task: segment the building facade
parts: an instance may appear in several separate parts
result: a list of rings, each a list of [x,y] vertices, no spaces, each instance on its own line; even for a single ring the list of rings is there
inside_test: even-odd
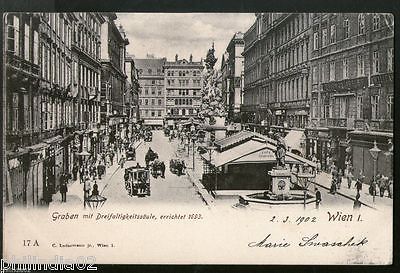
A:
[[[101,26],[105,21],[103,16],[99,13],[72,13],[74,21],[73,25],[72,44],[72,83],[70,89],[76,103],[75,113],[74,117],[77,121],[77,131],[75,134],[76,143],[83,143],[75,146],[74,150],[79,151],[85,150],[90,152],[95,155],[100,151],[101,144],[99,140],[100,118],[100,98],[101,76],[102,66],[100,62]]]
[[[240,122],[240,108],[243,100],[244,70],[244,58],[242,55],[244,47],[243,33],[237,32],[233,36],[228,45],[225,53],[222,58],[221,64],[222,82],[222,88],[224,95],[224,103],[227,107],[228,120],[238,122]]]
[[[201,97],[203,86],[202,72],[204,68],[202,62],[194,62],[191,54],[189,60],[183,59],[179,59],[177,54],[174,61],[170,62],[166,62],[164,66],[165,80],[166,108],[166,119],[169,126],[176,124],[182,120],[188,120],[191,118],[196,118],[201,104]]]
[[[308,122],[311,91],[311,83],[309,75],[310,65],[310,44],[311,14],[299,13],[258,13],[255,22],[244,35],[245,46],[243,54],[245,60],[244,65],[244,87],[243,104],[241,108],[244,113],[241,121],[274,130],[287,131],[293,128],[305,128]]]
[[[101,140],[104,144],[113,143],[120,138],[125,138],[125,128],[123,124],[127,121],[125,100],[126,86],[125,61],[126,47],[129,43],[122,28],[116,26],[114,21],[118,18],[115,13],[103,13],[105,23],[101,25],[101,46],[100,46],[102,70],[101,79],[101,94],[100,98],[101,102],[101,130],[105,132],[105,138]]]
[[[138,70],[136,67],[133,56],[127,55],[125,61],[125,69],[127,77],[127,84],[126,82],[127,91],[125,97],[125,103],[127,108],[127,112],[128,124],[129,132],[131,133],[140,118],[139,113],[139,105],[138,103],[139,97],[138,93],[140,88],[138,76]]]
[[[6,147],[7,153],[6,192],[5,205],[11,205],[34,206],[45,205],[52,201],[52,195],[58,191],[61,174],[71,170],[74,158],[72,149],[73,145],[73,133],[78,122],[74,119],[75,100],[72,91],[72,31],[74,27],[74,16],[70,13],[10,13],[4,17],[6,21],[5,49],[6,65],[5,73],[6,77],[3,88],[6,92]]]
[[[394,62],[393,19],[391,15],[381,14],[345,13],[341,14],[331,13],[317,13],[312,16],[312,48],[311,55],[312,77],[311,122],[308,128],[308,139],[307,148],[309,154],[316,154],[321,161],[322,165],[327,165],[327,158],[343,169],[350,163],[355,168],[354,172],[356,176],[362,171],[367,177],[372,177],[374,168],[373,161],[368,150],[374,146],[374,141],[378,141],[378,146],[383,152],[379,154],[377,171],[389,175],[391,167],[391,156],[384,153],[390,148],[389,141],[393,138],[394,98],[394,84],[393,80]]]
[[[163,67],[166,61],[166,58],[155,58],[154,55],[149,55],[144,59],[135,59],[135,63],[139,73],[139,83],[140,87],[139,92],[139,105],[140,117],[144,125],[155,127],[161,127],[164,125],[165,109],[165,101],[164,78],[164,69]]]

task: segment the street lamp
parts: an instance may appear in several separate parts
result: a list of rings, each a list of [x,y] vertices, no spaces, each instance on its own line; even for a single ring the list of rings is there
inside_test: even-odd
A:
[[[381,151],[377,146],[376,140],[374,140],[374,147],[369,150],[370,153],[372,158],[373,158],[374,164],[374,177],[373,179],[375,187],[376,189],[376,162],[378,158],[379,154]],[[374,188],[373,190],[373,202],[375,202],[375,194],[376,190]]]
[[[83,152],[77,153],[75,154],[79,156],[80,156],[83,162],[83,164],[86,164],[86,161],[87,159],[91,154],[85,150],[81,151]],[[84,208],[86,208],[86,195],[85,197],[86,191],[86,181],[84,181],[84,191],[83,196],[84,204]]]
[[[307,194],[308,188],[311,183],[312,179],[316,177],[315,176],[314,173],[310,173],[306,172],[305,173],[304,171],[300,173],[300,172],[296,174],[297,180],[298,183],[303,187],[304,201],[304,209],[306,209],[306,204]],[[305,166],[304,169],[307,169],[307,166]]]

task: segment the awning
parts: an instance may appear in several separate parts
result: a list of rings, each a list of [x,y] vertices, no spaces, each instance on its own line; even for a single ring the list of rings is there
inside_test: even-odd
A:
[[[302,143],[304,146],[304,142],[306,138],[304,132],[302,131],[292,130],[286,135],[285,140],[287,147],[291,149],[292,150],[296,150],[303,154],[303,150]]]
[[[45,140],[43,141],[48,144],[53,144],[61,141],[62,139],[63,138],[59,135],[56,136]]]
[[[144,125],[161,125],[162,127],[163,123],[163,120],[144,120]]]

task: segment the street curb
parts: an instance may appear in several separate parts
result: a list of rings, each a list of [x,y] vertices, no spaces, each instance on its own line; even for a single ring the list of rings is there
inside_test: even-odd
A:
[[[199,182],[195,180],[198,180],[191,176],[189,171],[186,171],[186,175],[189,179],[192,184],[195,188],[196,192],[198,193],[205,204],[209,207],[211,207],[213,204],[213,200],[211,196],[202,186],[204,186]],[[177,153],[175,150],[174,153],[175,157],[178,157]]]
[[[190,172],[187,172],[187,175],[189,179],[193,185],[196,189],[196,192],[200,195],[201,199],[205,202],[207,206],[211,207],[213,204],[213,200],[210,194],[204,189],[202,184],[195,179],[195,178],[191,176]]]
[[[352,197],[342,193],[338,191],[335,193],[337,194],[353,201],[357,200],[356,199]],[[313,182],[314,184],[319,186],[325,189],[330,190],[330,188],[326,186],[316,182]],[[362,205],[363,205],[372,209],[377,210],[377,208],[371,206],[365,203],[360,201]]]

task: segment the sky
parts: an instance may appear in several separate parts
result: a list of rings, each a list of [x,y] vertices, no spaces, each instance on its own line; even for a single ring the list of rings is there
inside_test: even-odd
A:
[[[127,47],[128,53],[138,58],[145,58],[147,54],[153,54],[157,57],[166,57],[170,61],[174,61],[176,53],[181,58],[189,59],[191,53],[193,56],[193,61],[198,61],[202,58],[204,59],[208,50],[214,41],[216,50],[215,55],[218,59],[216,66],[219,69],[222,55],[234,33],[240,31],[244,33],[254,23],[255,19],[254,13],[117,13],[116,26],[122,25],[126,33],[130,43]]]

